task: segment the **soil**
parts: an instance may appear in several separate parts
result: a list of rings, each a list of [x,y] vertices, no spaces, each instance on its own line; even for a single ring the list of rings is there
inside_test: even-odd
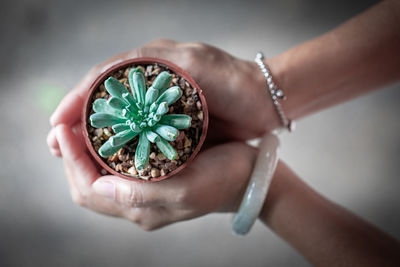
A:
[[[106,164],[116,171],[124,175],[147,180],[166,175],[176,169],[189,159],[200,140],[202,132],[203,122],[203,116],[202,104],[197,91],[198,90],[181,77],[166,67],[157,63],[149,65],[135,64],[126,68],[116,71],[111,75],[122,83],[131,91],[128,80],[128,76],[129,70],[133,67],[141,67],[145,74],[147,88],[149,88],[157,75],[163,71],[168,71],[172,76],[172,80],[170,86],[178,86],[182,89],[183,93],[182,97],[170,107],[168,114],[185,114],[191,116],[192,120],[191,127],[180,131],[179,135],[176,140],[170,143],[178,153],[178,157],[172,161],[166,158],[159,150],[155,144],[151,143],[150,152],[149,163],[147,167],[141,170],[136,169],[134,163],[134,159],[138,138],[135,138],[129,142],[116,153],[106,159],[102,158]],[[87,123],[87,128],[91,142],[96,152],[109,138],[115,134],[111,127],[103,128],[95,128],[90,125],[89,116],[95,112],[91,108]],[[92,98],[92,103],[99,98],[108,99],[110,96],[102,83],[94,92]]]

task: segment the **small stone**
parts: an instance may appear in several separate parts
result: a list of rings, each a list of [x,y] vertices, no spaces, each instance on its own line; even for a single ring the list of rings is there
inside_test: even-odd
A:
[[[185,135],[184,131],[180,131],[178,136],[175,141],[178,142],[182,141],[185,137]]]
[[[152,65],[148,65],[146,68],[145,76],[146,74],[146,76],[150,76],[152,72],[153,68],[153,66]]]
[[[188,97],[186,101],[186,102],[190,107],[194,105],[194,102],[192,97]]]
[[[184,146],[185,148],[190,147],[191,147],[192,143],[192,140],[186,137],[185,136]]]
[[[127,77],[129,76],[130,68],[127,68],[124,73],[124,77],[128,78]]]
[[[172,162],[167,162],[165,165],[166,168],[170,171],[174,171],[177,167],[177,162],[175,161],[170,161]]]
[[[105,91],[101,91],[103,92],[100,92],[100,98],[104,98],[106,96],[106,92]]]
[[[160,176],[160,172],[159,169],[155,168],[152,168],[151,171],[151,177],[154,178],[155,178]]]
[[[162,153],[158,153],[157,158],[161,161],[166,160],[166,156]]]
[[[181,78],[179,81],[179,85],[183,90],[185,87],[185,83],[186,81],[185,80]]]
[[[153,75],[157,75],[161,72],[161,68],[160,67],[156,67],[152,72],[151,74]]]
[[[136,176],[137,174],[136,168],[133,166],[128,169],[128,173],[133,176]]]
[[[113,154],[113,155],[109,157],[109,160],[112,162],[117,162],[118,160],[118,155],[117,154]]]
[[[99,146],[99,148],[102,144],[100,140],[96,140],[93,144],[96,146]]]
[[[149,155],[149,158],[154,160],[156,158],[156,154],[157,153],[153,152]]]
[[[103,129],[102,128],[98,128],[94,130],[94,134],[98,137],[99,137],[103,135]]]
[[[203,118],[204,114],[203,116],[203,111],[199,111],[197,114],[198,119],[201,121],[203,121],[204,117]]]
[[[106,128],[105,127],[103,131],[106,136],[111,137],[112,135],[112,133]]]
[[[191,148],[190,147],[186,147],[184,150],[185,155],[186,154],[190,154],[191,152]]]
[[[169,113],[175,112],[174,111],[174,107],[172,105],[169,109]]]
[[[121,172],[122,170],[122,165],[121,164],[117,164],[115,167],[115,169],[117,172]]]
[[[202,106],[201,102],[199,101],[197,101],[196,104],[197,109],[200,110],[201,110]]]
[[[167,175],[168,171],[167,169],[163,168],[162,168],[160,172],[161,176],[163,176]]]
[[[175,77],[175,78],[172,79],[172,83],[175,85],[179,84],[178,83],[178,81],[179,79]]]

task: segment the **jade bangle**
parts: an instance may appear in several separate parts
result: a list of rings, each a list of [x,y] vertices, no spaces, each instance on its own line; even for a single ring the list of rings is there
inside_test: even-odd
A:
[[[232,224],[232,230],[235,235],[244,235],[248,233],[258,217],[266,198],[267,192],[277,165],[278,160],[279,138],[275,135],[268,132],[262,139],[259,145],[259,153],[248,185],[239,209],[236,215],[234,216]]]

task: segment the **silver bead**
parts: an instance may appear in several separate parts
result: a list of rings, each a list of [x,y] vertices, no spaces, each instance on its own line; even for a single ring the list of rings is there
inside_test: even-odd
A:
[[[288,126],[288,128],[289,132],[293,132],[295,130],[296,126],[296,125],[295,121],[289,121]]]
[[[284,96],[284,95],[283,91],[279,89],[280,90],[276,91],[276,96],[282,99]]]
[[[269,89],[271,90],[275,89],[275,84],[273,82],[269,82],[271,83],[268,83]]]

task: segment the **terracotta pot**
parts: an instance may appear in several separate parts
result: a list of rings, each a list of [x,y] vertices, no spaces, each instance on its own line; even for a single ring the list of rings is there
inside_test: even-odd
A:
[[[179,67],[168,61],[156,58],[142,57],[144,58],[136,58],[123,61],[111,66],[97,77],[90,87],[89,92],[84,103],[81,121],[84,139],[90,153],[97,163],[109,173],[123,178],[140,182],[157,182],[168,178],[176,174],[186,167],[196,156],[200,150],[204,142],[207,133],[209,117],[207,104],[201,89],[190,75]],[[153,64],[157,63],[161,66],[167,67],[173,72],[177,74],[184,79],[194,88],[196,88],[201,102],[204,116],[202,133],[199,142],[197,146],[189,158],[180,166],[176,170],[172,171],[166,175],[146,180],[124,175],[116,171],[106,164],[97,152],[95,151],[89,138],[87,127],[88,115],[92,107],[92,95],[105,80],[114,72],[120,69],[122,69],[134,64]]]

